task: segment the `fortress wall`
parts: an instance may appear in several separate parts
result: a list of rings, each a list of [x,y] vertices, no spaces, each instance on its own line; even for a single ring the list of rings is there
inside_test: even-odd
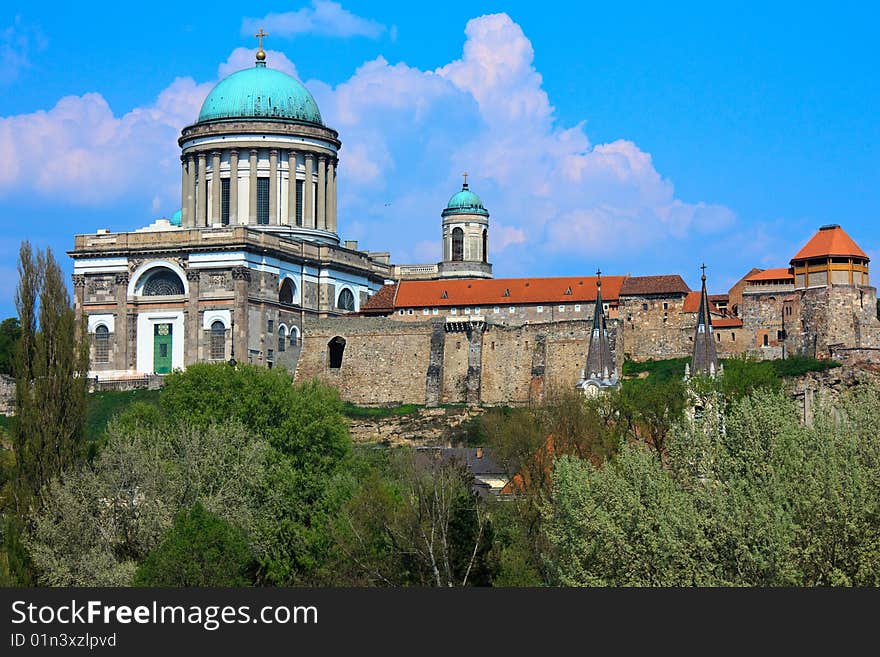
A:
[[[552,387],[573,388],[582,374],[588,347],[590,322],[581,320],[507,327],[488,324],[484,330],[445,331],[443,321],[399,322],[385,318],[346,318],[306,319],[302,351],[295,372],[298,381],[316,377],[338,388],[343,399],[364,405],[390,405],[403,403],[434,404],[440,403],[523,404],[541,399]],[[329,367],[329,343],[336,335],[346,340],[342,365],[337,370]],[[609,325],[613,352],[622,366],[622,350],[615,348],[617,321]]]

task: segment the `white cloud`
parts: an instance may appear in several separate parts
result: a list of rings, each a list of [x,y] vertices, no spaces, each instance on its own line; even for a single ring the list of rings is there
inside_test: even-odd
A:
[[[260,18],[245,18],[242,24],[241,33],[248,36],[255,33],[264,26],[271,36],[288,37],[309,33],[340,38],[360,36],[376,39],[385,33],[387,28],[379,22],[358,16],[343,8],[340,3],[324,0],[313,0],[311,6],[294,11],[279,13],[270,13]]]
[[[343,144],[339,169],[340,227],[344,234],[359,239],[363,248],[391,251],[395,263],[440,252],[440,213],[450,195],[458,189],[464,169],[471,173],[471,185],[491,212],[490,253],[499,275],[511,275],[537,263],[615,256],[625,251],[644,260],[690,254],[705,241],[705,233],[730,234],[736,219],[731,209],[705,202],[688,202],[676,196],[673,183],[658,172],[650,154],[626,139],[593,145],[582,122],[567,126],[560,123],[534,64],[534,49],[520,27],[503,13],[469,20],[461,58],[428,71],[380,57],[362,64],[349,79],[334,87],[318,80],[307,81],[327,124],[339,131]],[[28,188],[75,203],[101,204],[131,196],[143,209],[158,199],[163,212],[174,212],[179,202],[180,170],[176,140],[182,127],[192,122],[213,82],[198,83],[187,77],[174,80],[151,104],[117,117],[99,93],[61,99],[52,110],[0,119],[0,194]],[[218,77],[252,65],[253,50],[238,47],[218,68]],[[268,64],[296,76],[296,65],[281,52],[269,51]],[[317,22],[318,8],[332,3],[314,3],[312,20]]]

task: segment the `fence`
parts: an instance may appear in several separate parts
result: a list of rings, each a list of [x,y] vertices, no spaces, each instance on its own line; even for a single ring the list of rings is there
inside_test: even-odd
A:
[[[164,383],[163,376],[156,374],[144,374],[146,375],[108,379],[100,379],[96,377],[90,379],[89,388],[90,392],[113,391],[126,391],[140,389],[145,389],[156,390],[161,388]]]

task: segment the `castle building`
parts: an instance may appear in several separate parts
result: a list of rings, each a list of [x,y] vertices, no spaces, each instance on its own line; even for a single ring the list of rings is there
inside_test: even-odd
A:
[[[870,286],[867,254],[837,225],[823,226],[784,268],[748,271],[726,294],[708,295],[704,275],[700,291],[692,291],[679,274],[495,279],[489,259],[489,211],[465,179],[440,213],[439,262],[394,266],[387,252],[362,251],[355,242],[340,240],[337,206],[337,181],[342,143],[337,132],[325,124],[312,94],[296,79],[267,67],[262,43],[253,66],[222,79],[207,96],[195,121],[181,131],[181,204],[177,214],[136,230],[75,235],[73,248],[75,308],[88,330],[92,377],[115,379],[165,373],[198,362],[245,362],[289,369],[299,381],[317,376],[338,387],[345,399],[361,403],[527,403],[542,398],[549,387],[606,389],[617,385],[623,361],[691,356],[693,372],[717,371],[720,358],[746,353],[769,359],[796,354],[847,359],[880,358],[880,324],[876,317],[876,289]]]
[[[112,233],[106,230],[76,236],[73,249],[75,305],[77,312],[86,316],[91,343],[92,375],[109,378],[166,372],[200,361],[235,361],[294,367],[300,350],[303,321],[309,316],[334,316],[357,311],[392,274],[388,253],[359,252],[356,242],[340,242],[337,220],[337,173],[341,143],[335,130],[325,125],[313,97],[296,79],[266,66],[265,53],[260,47],[254,67],[239,71],[220,81],[208,95],[194,124],[184,128],[180,137],[182,182],[181,209],[174,217],[131,232]]]

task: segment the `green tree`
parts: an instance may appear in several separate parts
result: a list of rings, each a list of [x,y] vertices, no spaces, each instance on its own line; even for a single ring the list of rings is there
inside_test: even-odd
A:
[[[29,243],[23,242],[20,251],[19,270],[20,278],[15,297],[21,329],[14,369],[16,378],[15,421],[12,434],[16,463],[15,501],[20,519],[39,504],[38,495],[45,484],[75,462],[82,453],[82,434],[86,410],[88,348],[85,342],[77,337],[80,333],[60,268],[49,249],[44,253],[34,253]]]
[[[649,445],[654,451],[658,459],[663,459],[666,451],[668,437],[675,426],[684,418],[687,397],[682,377],[656,380],[649,379],[626,381],[620,390],[610,396],[616,428],[621,440],[637,440]]]
[[[21,335],[21,326],[17,317],[12,317],[4,320],[0,324],[0,373],[9,376],[14,376],[13,365],[17,348],[17,345]]]
[[[151,552],[135,574],[133,583],[137,586],[170,586],[174,587],[213,586],[246,586],[249,582],[248,572],[252,559],[248,543],[242,531],[219,516],[205,509],[199,501],[191,507],[180,511],[176,517],[173,526],[160,545]]]
[[[274,487],[272,464],[274,450],[262,439],[254,437],[237,422],[202,426],[166,425],[159,427],[131,424],[122,419],[110,423],[107,443],[93,463],[71,468],[50,483],[45,492],[46,507],[35,516],[27,544],[40,584],[55,586],[117,586],[130,584],[138,566],[161,543],[179,512],[198,503],[243,531],[255,555],[265,555],[273,546],[271,507],[266,505],[267,492]]]

